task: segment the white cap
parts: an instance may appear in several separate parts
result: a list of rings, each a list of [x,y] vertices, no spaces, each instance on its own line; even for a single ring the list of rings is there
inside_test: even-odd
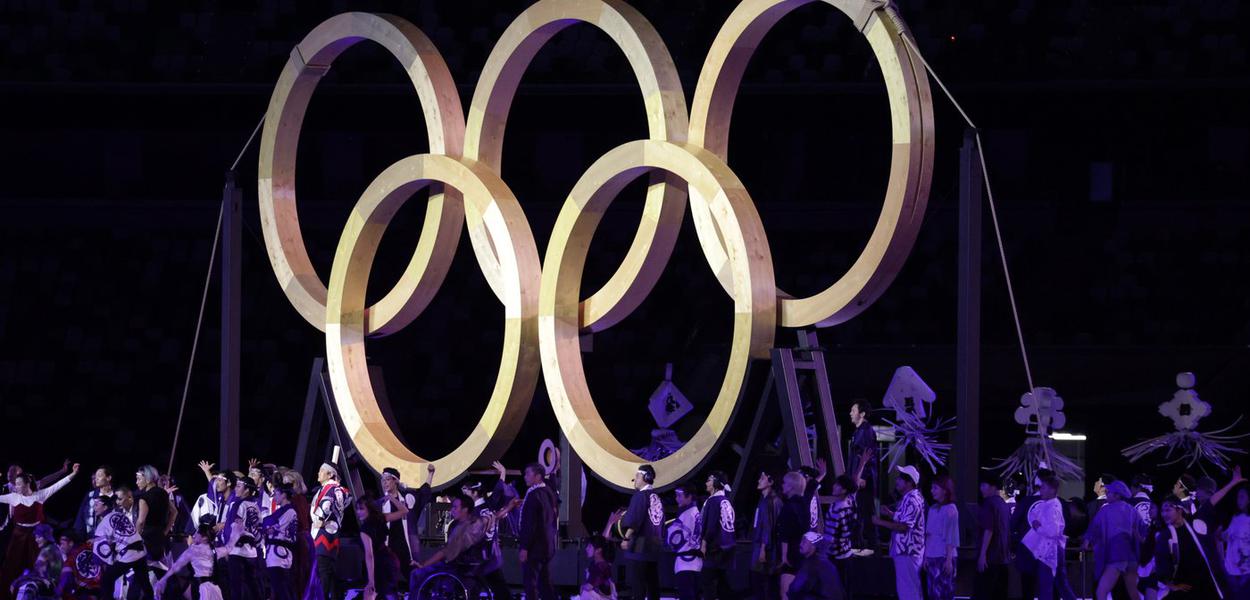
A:
[[[919,471],[913,466],[901,466],[897,469],[900,474],[905,475],[917,485],[919,484],[920,476]]]

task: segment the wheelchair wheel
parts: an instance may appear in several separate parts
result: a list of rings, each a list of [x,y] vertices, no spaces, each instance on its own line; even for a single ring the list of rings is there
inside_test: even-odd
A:
[[[419,587],[415,598],[409,600],[478,600],[484,597],[489,600],[491,596],[489,590],[479,582],[470,577],[466,577],[450,572],[439,572],[428,577]]]

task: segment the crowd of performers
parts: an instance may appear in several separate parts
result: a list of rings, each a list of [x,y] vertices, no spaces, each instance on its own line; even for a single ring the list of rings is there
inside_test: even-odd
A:
[[[824,464],[759,473],[748,506],[735,506],[727,475],[716,470],[664,497],[654,489],[655,468],[642,464],[635,475],[633,495],[584,546],[587,565],[577,595],[586,600],[660,599],[660,568],[672,558],[675,595],[680,599],[834,600],[851,597],[875,571],[856,564],[874,553],[889,556],[899,599],[953,599],[961,546],[973,553],[974,598],[1007,599],[1009,570],[1016,569],[1026,597],[1075,599],[1066,567],[1069,549],[1091,550],[1095,598],[1250,599],[1250,490],[1237,467],[1223,485],[1209,477],[1181,476],[1167,494],[1156,494],[1150,476],[1101,477],[1094,488],[1096,499],[1087,504],[1059,499],[1060,480],[1045,468],[1018,493],[1007,493],[992,476],[981,481],[974,540],[961,539],[960,510],[949,475],[924,476],[912,465],[882,472],[866,402],[853,407],[846,474],[827,479]],[[97,468],[77,514],[57,531],[43,512],[43,504],[80,474],[77,463],[37,481],[17,465],[9,468],[1,503],[6,549],[0,571],[0,600],[59,598],[170,598],[250,600],[338,599],[344,597],[339,560],[343,527],[353,515],[364,557],[364,597],[419,598],[422,584],[443,570],[470,575],[498,600],[513,596],[502,574],[501,530],[516,538],[525,599],[555,600],[550,568],[558,549],[558,488],[540,464],[526,465],[519,485],[508,482],[506,468],[495,462],[498,477],[470,480],[441,497],[451,505],[444,545],[420,560],[419,520],[434,498],[432,465],[422,486],[406,486],[395,468],[382,470],[379,493],[354,497],[333,465],[323,464],[311,489],[297,471],[253,461],[245,474],[200,463],[207,489],[190,503],[171,478],[145,465],[124,485],[107,466]],[[731,587],[730,572],[747,568],[749,591]],[[891,477],[893,498],[877,500],[878,477]],[[613,556],[619,553],[625,574],[618,591]]]

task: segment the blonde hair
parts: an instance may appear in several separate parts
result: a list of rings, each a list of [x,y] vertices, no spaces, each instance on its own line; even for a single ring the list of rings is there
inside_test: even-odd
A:
[[[802,495],[805,493],[806,479],[802,473],[795,471],[790,471],[785,474],[784,481],[797,490],[798,495]]]

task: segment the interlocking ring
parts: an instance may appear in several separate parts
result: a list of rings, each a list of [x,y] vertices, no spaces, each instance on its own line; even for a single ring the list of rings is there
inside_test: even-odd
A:
[[[494,172],[470,159],[428,154],[404,158],[384,171],[366,190],[352,212],[338,245],[328,287],[326,340],[327,362],[341,419],[361,455],[374,467],[397,466],[403,476],[414,481],[428,461],[406,447],[384,417],[373,390],[368,371],[364,342],[367,333],[365,302],[366,285],[377,248],[387,224],[405,200],[425,186],[438,182],[460,192],[469,212],[476,214],[496,244],[505,312],[504,348],[494,389],[481,419],[469,437],[446,456],[433,461],[442,484],[456,479],[476,463],[501,456],[518,431],[533,395],[539,373],[535,329],[540,276],[539,260],[534,240],[517,200]]]
[[[777,326],[830,325],[854,317],[889,285],[914,241],[927,199],[932,159],[932,110],[926,80],[912,62],[897,15],[876,0],[825,0],[847,13],[869,40],[882,67],[891,104],[894,145],[891,176],[882,215],[860,259],[830,289],[798,300],[776,290],[767,238],[749,194],[724,161],[730,113],[743,70],[760,38],[782,16],[811,0],[746,0],[734,11],[716,39],[700,77],[691,119],[669,51],[648,21],[621,0],[540,0],[522,13],[503,34],[483,68],[466,123],[450,73],[434,45],[413,25],[395,16],[348,12],[321,23],[294,49],[271,98],[262,141],[259,182],[262,223],[272,266],[288,298],[304,318],[326,333],[328,362],[337,406],[355,445],[372,467],[395,466],[409,479],[419,479],[430,461],[437,467],[435,486],[451,484],[473,466],[498,457],[513,440],[528,409],[541,367],[560,428],[590,470],[613,486],[624,488],[642,460],[623,446],[601,420],[584,375],[578,338],[581,333],[605,330],[631,314],[653,288],[673,250],[688,199],[705,256],[735,305],[734,333],[726,376],[705,424],[679,451],[657,462],[657,487],[679,481],[701,466],[721,440],[733,416],[750,358],[767,356]],[[583,174],[560,212],[542,267],[527,220],[515,197],[499,176],[508,111],[520,79],[533,57],[553,35],[577,21],[599,26],[622,49],[638,79],[648,119],[649,139],[626,143],[607,153]],[[447,456],[426,460],[405,447],[377,404],[365,364],[364,339],[395,332],[417,318],[441,285],[455,251],[461,224],[466,224],[478,264],[505,311],[505,347],[494,389],[482,418],[468,438]],[[328,287],[311,267],[297,221],[294,184],[295,153],[303,115],[315,86],[338,54],[363,39],[381,44],[404,65],[419,96],[429,131],[430,153],[404,158],[379,174],[359,200],[339,241]],[[624,261],[601,289],[582,300],[580,285],[587,249],[601,213],[625,184],[645,174],[650,180],[642,221]],[[417,250],[397,285],[372,307],[365,307],[365,286],[382,232],[401,204],[425,186],[444,186],[445,193],[432,193]]]
[[[849,271],[825,290],[804,298],[795,298],[778,289],[779,321],[782,327],[827,326],[847,321],[864,310],[884,292],[900,269],[915,240],[925,211],[931,179],[934,140],[931,96],[923,67],[914,60],[903,38],[906,33],[894,8],[883,1],[823,0],[845,13],[868,40],[883,74],[891,110],[893,148],[889,181],[880,217],[867,244]],[[799,7],[821,0],[744,0],[731,14],[713,42],[699,77],[692,105],[690,142],[704,147],[723,159],[727,157],[730,122],[737,91],[748,63],[763,36],[783,17]],[[724,247],[713,219],[706,212],[706,203],[691,203],[691,210],[704,254],[723,287],[730,291],[729,270],[723,269],[726,259]]]

